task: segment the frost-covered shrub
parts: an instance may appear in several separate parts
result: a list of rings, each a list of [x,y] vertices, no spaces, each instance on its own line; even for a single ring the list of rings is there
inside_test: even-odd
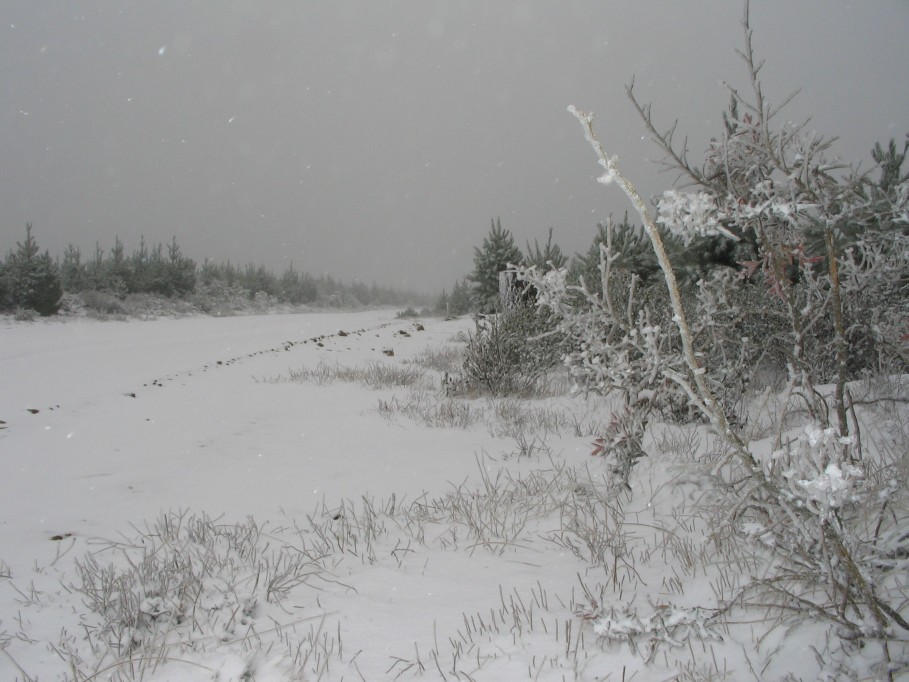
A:
[[[877,180],[867,173],[835,174],[836,163],[827,158],[833,141],[792,123],[773,131],[763,117],[766,101],[739,106],[743,100],[736,93],[725,117],[725,135],[709,145],[703,167],[692,166],[672,145],[671,135],[655,135],[676,166],[698,186],[698,192],[667,192],[659,204],[657,221],[688,244],[700,237],[722,235],[732,243],[744,275],[765,288],[768,304],[781,305],[789,328],[789,358],[792,368],[815,383],[853,378],[864,371],[899,361],[896,340],[905,330],[909,273],[906,208],[907,174],[901,169],[906,156],[891,145],[886,152],[878,145],[873,153],[881,174]],[[638,106],[650,126],[649,109]]]
[[[16,308],[13,313],[13,316],[16,321],[23,322],[31,322],[37,319],[38,313],[30,308]]]
[[[600,437],[595,440],[592,455],[602,457],[610,474],[608,482],[613,488],[620,487],[630,490],[629,481],[633,469],[640,459],[646,455],[643,446],[643,440],[648,421],[647,418],[649,411],[642,406],[636,407],[626,405],[615,413]]]
[[[664,306],[654,300],[642,301],[637,275],[612,271],[611,265],[616,256],[609,242],[601,247],[600,281],[590,285],[582,278],[579,284],[571,284],[566,268],[541,272],[535,267],[519,268],[517,276],[533,285],[538,292],[537,305],[551,315],[551,321],[565,338],[568,346],[564,361],[574,379],[582,389],[602,393],[621,391],[629,404],[637,402],[641,391],[652,391],[660,379],[658,368],[661,351],[672,341],[663,333],[670,330],[664,325],[669,319]],[[660,297],[661,291],[647,288],[645,297]]]
[[[210,280],[197,283],[193,292],[188,297],[189,302],[199,309],[208,314],[219,316],[228,316],[247,307],[249,303],[250,293],[238,283],[228,283],[219,279],[210,279]]]
[[[847,346],[848,376],[855,376],[867,369],[885,369],[890,372],[906,372],[909,366],[902,350],[909,327],[909,219],[905,221],[903,229],[868,229],[850,246],[843,249],[839,262],[839,278],[844,293],[842,297],[845,339]]]
[[[105,292],[90,290],[86,290],[79,294],[87,310],[91,313],[102,317],[126,315],[127,311],[121,300],[115,296]]]
[[[638,275],[640,258],[630,262],[622,248],[629,243],[638,244],[644,230],[627,222],[617,223],[610,221],[601,226],[600,259],[595,280],[582,271],[574,284],[572,272],[563,269],[541,272],[534,268],[520,269],[520,276],[538,288],[538,304],[550,311],[567,345],[564,361],[579,389],[601,393],[620,392],[627,404],[648,405],[673,422],[702,418],[693,408],[692,396],[671,378],[686,370],[678,333],[665,283],[660,277]],[[789,340],[784,312],[779,302],[768,299],[765,289],[728,268],[716,267],[697,277],[692,275],[678,281],[683,306],[691,315],[692,333],[698,341],[705,378],[714,388],[724,406],[733,411],[740,409],[745,393],[754,387],[755,368],[764,376],[774,377],[784,373]]]
[[[266,312],[277,305],[278,299],[265,291],[259,290],[254,295],[252,299],[252,304],[254,309],[259,312]]]
[[[883,678],[906,665],[890,656],[891,641],[906,650],[895,630],[909,631],[904,615],[908,585],[892,571],[894,557],[905,557],[905,523],[909,497],[905,476],[905,437],[889,464],[881,456],[881,434],[875,434],[874,448],[863,447],[857,405],[849,396],[847,381],[865,370],[907,370],[905,350],[909,271],[909,175],[900,170],[909,147],[874,150],[882,177],[842,173],[826,156],[833,142],[792,123],[772,129],[774,110],[763,97],[745,9],[746,47],[742,54],[750,70],[755,100],[748,102],[734,90],[722,137],[712,142],[701,167],[688,162],[688,149],[673,144],[674,126],[667,134],[656,131],[649,107],[633,101],[672,168],[682,174],[694,191],[666,193],[655,217],[593,132],[592,116],[571,107],[605,172],[599,181],[618,185],[637,209],[662,271],[671,310],[669,325],[634,292],[635,279],[617,295],[611,270],[618,260],[609,242],[601,250],[602,291],[567,285],[564,273],[524,273],[541,292],[539,300],[570,328],[580,350],[568,358],[597,390],[620,390],[626,397],[625,410],[597,443],[597,453],[633,463],[640,425],[664,389],[669,396],[687,395],[688,404],[710,423],[722,446],[703,464],[702,475],[714,484],[707,500],[718,543],[758,540],[759,549],[738,548],[760,567],[754,578],[721,598],[722,608],[755,607],[784,619],[819,618],[831,624],[847,656],[875,638],[881,642]],[[722,393],[731,378],[749,383],[766,350],[783,355],[788,382],[773,409],[773,435],[757,446],[747,423],[737,420],[730,399]],[[702,240],[726,239],[737,264],[738,275],[709,273],[701,279],[694,297],[679,277],[664,237],[667,232],[693,248]],[[752,316],[762,308],[771,321],[769,335],[758,334],[763,323]]]
[[[554,329],[547,316],[531,307],[519,306],[511,310],[496,315],[477,318],[475,331],[470,335],[465,349],[462,370],[464,378],[469,385],[477,386],[495,395],[502,395],[532,392],[537,389],[540,381],[559,361],[559,337],[553,333]]]
[[[178,317],[197,313],[198,309],[189,302],[179,297],[167,297],[146,293],[134,293],[126,296],[122,302],[123,307],[129,316],[149,319],[164,316],[171,316]]]

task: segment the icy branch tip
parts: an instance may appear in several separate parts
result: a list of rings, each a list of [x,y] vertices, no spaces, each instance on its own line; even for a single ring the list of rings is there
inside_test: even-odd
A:
[[[566,110],[573,115],[581,121],[589,125],[592,121],[592,114],[583,111],[579,109],[574,105],[569,105]]]

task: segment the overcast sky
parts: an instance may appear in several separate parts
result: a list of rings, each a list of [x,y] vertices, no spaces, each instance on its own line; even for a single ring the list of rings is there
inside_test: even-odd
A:
[[[598,222],[627,208],[616,188],[596,185],[597,165],[566,105],[594,110],[601,138],[647,195],[666,189],[674,178],[657,173],[657,155],[623,90],[634,75],[637,93],[666,127],[677,117],[695,152],[720,129],[720,115],[729,100],[724,81],[742,87],[746,73],[734,50],[742,46],[742,4],[733,0],[570,0],[217,0],[53,1],[3,0],[0,15],[0,249],[5,254],[32,221],[39,244],[56,255],[73,242],[89,257],[97,240],[108,250],[118,234],[131,253],[144,233],[147,243],[167,242],[174,234],[187,256],[263,264],[279,271],[292,261],[297,270],[437,292],[471,270],[473,252],[497,215],[522,246],[554,229],[556,241],[569,253],[587,250]],[[778,102],[799,86],[802,93],[782,116],[796,121],[811,113],[816,131],[841,137],[837,150],[845,161],[867,159],[871,145],[909,132],[909,4],[904,0],[754,0],[751,10],[756,49],[765,59],[765,92]]]

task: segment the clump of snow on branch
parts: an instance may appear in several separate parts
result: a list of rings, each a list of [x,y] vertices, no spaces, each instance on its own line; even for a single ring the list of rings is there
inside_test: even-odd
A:
[[[658,204],[657,222],[664,226],[672,234],[681,238],[686,246],[695,239],[722,235],[735,240],[739,238],[719,223],[723,217],[713,196],[705,192],[689,193],[670,190],[664,193]]]
[[[633,651],[640,651],[647,659],[651,658],[661,644],[675,648],[685,646],[686,642],[692,638],[703,640],[723,641],[723,637],[715,631],[710,622],[716,614],[702,608],[685,608],[670,604],[657,604],[649,614],[642,615],[635,609],[628,607],[618,610],[611,608],[608,611],[602,607],[579,613],[581,617],[591,621],[595,634],[609,642],[628,643]]]
[[[789,464],[781,473],[782,478],[789,482],[788,490],[798,505],[806,507],[824,521],[833,519],[837,511],[847,505],[859,503],[863,496],[864,471],[843,457],[846,449],[854,444],[854,437],[840,436],[833,427],[822,428],[816,425],[809,425],[799,435],[786,453],[778,452],[775,457],[785,456]]]
[[[823,473],[810,480],[796,480],[796,484],[805,489],[807,496],[812,500],[818,502],[827,510],[834,509],[842,506],[844,502],[857,502],[860,498],[855,492],[855,483],[863,477],[863,473],[860,468],[847,464],[842,467],[835,463],[829,463]]]

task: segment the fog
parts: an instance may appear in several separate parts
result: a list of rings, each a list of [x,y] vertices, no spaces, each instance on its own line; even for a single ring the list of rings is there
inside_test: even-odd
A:
[[[734,51],[742,46],[742,4],[731,0],[629,1],[461,0],[229,1],[142,0],[68,3],[4,0],[0,15],[0,249],[5,255],[32,222],[39,245],[58,255],[71,242],[89,257],[98,241],[107,250],[118,235],[131,253],[143,235],[149,244],[177,239],[185,254],[197,260],[262,263],[278,272],[289,264],[310,273],[436,292],[470,271],[473,252],[497,216],[522,246],[554,229],[555,239],[568,254],[588,249],[598,222],[627,208],[617,189],[595,184],[598,167],[568,104],[597,112],[596,126],[609,151],[648,196],[669,188],[675,177],[658,173],[658,154],[624,92],[633,75],[638,96],[649,102],[661,127],[678,118],[695,159],[708,137],[719,134],[730,85],[747,86],[745,67]],[[875,141],[902,140],[909,127],[909,5],[901,0],[870,2],[772,0],[752,3],[755,49],[767,62],[763,74],[766,94],[778,103],[800,86],[801,92],[779,121],[810,116],[817,131],[842,137],[836,149],[846,162],[865,161]]]

